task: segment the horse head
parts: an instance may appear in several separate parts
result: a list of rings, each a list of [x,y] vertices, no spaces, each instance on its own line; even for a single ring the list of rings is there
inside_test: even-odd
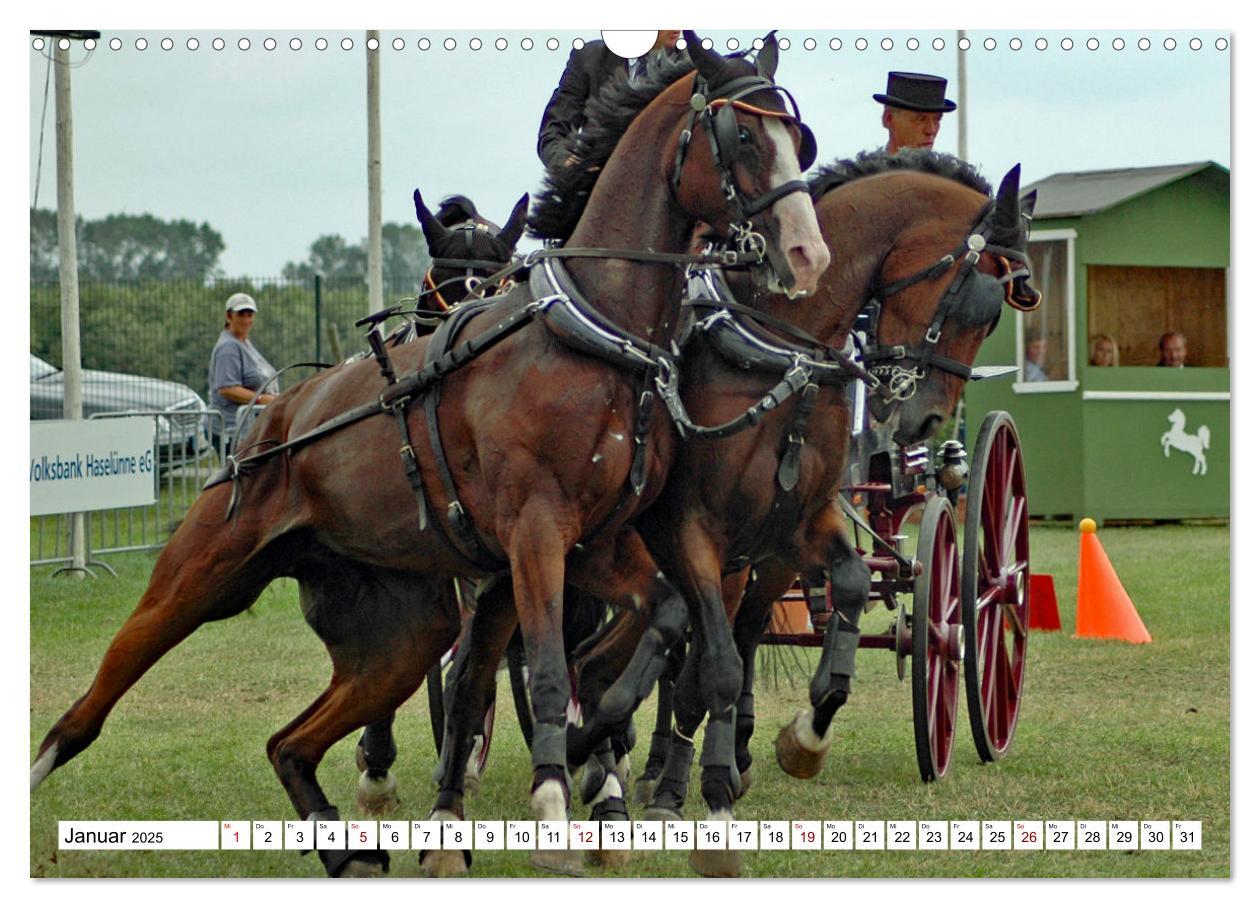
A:
[[[456,195],[444,199],[436,216],[426,206],[417,188],[413,194],[416,213],[427,242],[432,264],[424,279],[426,291],[435,296],[437,302],[443,307],[463,299],[472,289],[470,282],[485,278],[508,263],[523,232],[528,202],[528,194],[522,196],[513,209],[505,227],[501,228],[478,213],[476,207],[467,197]]]
[[[663,156],[674,199],[692,217],[719,230],[740,251],[760,253],[763,263],[756,271],[767,288],[794,296],[811,294],[830,261],[801,172],[811,164],[816,150],[812,135],[800,119],[794,100],[772,81],[777,65],[777,40],[771,31],[753,63],[741,57],[724,57],[704,47],[695,32],[686,31],[687,52],[696,69],[684,115],[679,119],[672,145],[678,153]]]
[[[895,421],[894,438],[902,446],[917,443],[933,435],[949,417],[971,374],[971,366],[983,340],[995,329],[1005,303],[1023,311],[1038,305],[1041,295],[1032,287],[1027,262],[1028,227],[1035,196],[1019,200],[1020,168],[1018,164],[1007,173],[992,201],[955,181],[933,187],[931,205],[938,216],[915,219],[895,240],[881,267],[872,296],[880,301],[874,346],[868,357],[868,366],[892,393],[890,399],[873,399],[870,414],[882,423]]]

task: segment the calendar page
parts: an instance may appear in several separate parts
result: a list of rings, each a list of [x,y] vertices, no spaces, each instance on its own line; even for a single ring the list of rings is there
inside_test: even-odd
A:
[[[699,31],[499,26],[491,13],[456,28],[426,26],[423,9],[354,27],[149,28],[29,32],[31,418],[43,393],[60,420],[141,413],[157,420],[155,505],[30,519],[30,878],[543,877],[557,879],[1230,877],[1230,219],[1234,34],[1227,27],[962,28],[985,20],[957,13],[851,29],[837,8],[788,16],[763,6],[761,25],[708,8]],[[158,383],[183,397],[94,398],[100,389]]]

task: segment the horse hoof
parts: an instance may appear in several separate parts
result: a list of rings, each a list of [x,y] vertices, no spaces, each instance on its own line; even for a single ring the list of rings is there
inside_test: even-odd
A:
[[[468,868],[462,851],[450,850],[431,850],[426,853],[420,863],[421,873],[425,876],[433,878],[449,878],[467,876]]]
[[[702,876],[713,878],[732,878],[740,876],[741,858],[741,852],[732,850],[694,850],[690,852],[689,862],[693,870]]]
[[[339,875],[340,878],[372,878],[383,877],[387,875],[383,867],[376,862],[353,859],[346,864]]]
[[[572,850],[537,850],[531,853],[531,864],[536,868],[550,873],[575,877],[585,876],[584,859],[581,852]]]
[[[585,852],[588,862],[594,866],[609,870],[623,869],[629,865],[631,854],[629,850],[610,850],[598,850]]]
[[[401,802],[396,793],[396,779],[391,771],[382,779],[374,779],[365,771],[360,778],[356,794],[356,804],[358,809],[369,815],[388,815],[400,808]]]
[[[649,806],[654,799],[659,780],[655,778],[641,777],[634,782],[634,797],[636,806],[645,807]]]
[[[750,766],[739,773],[740,786],[740,790],[735,800],[738,800],[747,794],[751,786],[753,778],[752,767]]]
[[[677,821],[683,819],[681,813],[670,808],[666,807],[650,806],[644,812],[643,819],[649,821]]]
[[[784,726],[777,737],[775,748],[777,762],[786,773],[798,779],[807,779],[815,777],[821,769],[831,742],[830,730],[824,739],[818,739],[810,726],[810,710],[801,710],[794,721]]]

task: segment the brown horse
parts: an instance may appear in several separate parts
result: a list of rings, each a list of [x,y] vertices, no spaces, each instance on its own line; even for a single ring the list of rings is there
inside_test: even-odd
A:
[[[685,608],[628,520],[662,489],[674,455],[673,429],[646,393],[677,329],[678,267],[696,223],[731,224],[746,241],[756,236],[771,282],[788,290],[810,293],[829,261],[796,162],[800,129],[772,82],[774,59],[728,60],[702,49],[697,35],[686,34],[695,75],[671,62],[652,68],[645,84],[615,83],[601,100],[623,108],[622,135],[611,136],[569,240],[570,247],[604,250],[572,261],[568,305],[534,300],[524,288],[470,313],[455,348],[425,363],[439,336],[392,348],[379,365],[362,360],[315,376],[282,394],[259,418],[244,449],[284,454],[234,460],[230,481],[207,486],[159,557],[146,593],[111,643],[90,689],[58,720],[42,742],[31,770],[32,789],[96,738],[115,703],[160,657],[204,623],[240,614],[276,576],[298,578],[305,616],[330,649],[335,670],[327,691],[267,743],[267,754],[301,818],[337,818],[315,777],[326,749],[351,731],[384,717],[406,699],[455,638],[459,619],[444,602],[440,578],[511,571],[511,586],[530,665],[534,713],[532,804],[540,820],[566,817],[564,725],[569,684],[560,640],[563,586],[567,580],[617,605],[652,615],[634,670],[612,687],[633,702],[682,628]],[[331,876],[380,872],[385,852],[322,852],[320,856]],[[636,371],[569,344],[599,345],[571,324],[594,319],[598,334],[647,362]],[[573,856],[539,851],[540,863],[571,870]],[[459,817],[462,807],[454,799],[439,805],[438,818]],[[419,462],[413,485],[396,459],[401,432],[403,467]]]
[[[870,573],[847,539],[838,499],[851,440],[849,388],[815,368],[816,383],[795,408],[781,407],[751,430],[720,439],[690,441],[682,445],[665,491],[637,523],[658,561],[690,600],[709,604],[694,615],[726,612],[760,635],[770,605],[799,574],[829,573],[836,612],[811,696],[822,731],[849,692],[858,618],[866,605]],[[761,308],[821,342],[811,355],[842,346],[861,307],[875,291],[922,272],[929,276],[887,296],[880,322],[879,344],[914,346],[931,326],[945,296],[966,266],[957,248],[967,236],[984,232],[989,246],[973,266],[982,277],[949,304],[935,349],[938,359],[968,366],[1000,312],[1002,292],[997,280],[1011,273],[1010,259],[1023,258],[1026,239],[1018,203],[1018,169],[1011,171],[991,208],[985,183],[953,158],[922,155],[868,160],[844,173],[816,202],[820,226],[836,254],[810,308],[789,307],[781,297]],[[707,632],[699,632],[675,691],[676,725],[649,819],[680,818],[696,729],[708,712],[700,784],[712,819],[728,819],[741,783],[733,770],[747,771],[746,726],[739,760],[734,760],[736,709],[716,715],[699,692],[699,680],[715,669],[706,659]],[[733,419],[763,396],[770,380],[709,342],[691,358],[684,379],[684,399],[695,422],[714,425]],[[926,369],[914,394],[894,404],[902,442],[929,436],[953,408],[969,370]],[[578,662],[579,692],[591,707],[619,664],[642,628],[628,615]],[[738,873],[738,852],[695,852],[692,863],[702,874]],[[739,717],[750,717],[753,648],[740,640],[746,676]],[[786,348],[801,341],[770,327],[760,340]],[[748,565],[755,565],[757,580],[740,600]],[[930,272],[947,252],[958,261]],[[978,226],[985,211],[991,211],[983,232]]]
[[[844,250],[820,281],[819,292],[809,307],[792,306],[784,296],[758,302],[758,309],[779,321],[759,324],[753,312],[737,318],[722,314],[720,302],[700,311],[699,339],[689,346],[681,393],[693,421],[705,425],[730,424],[761,406],[775,377],[752,363],[804,365],[811,375],[795,404],[771,410],[750,430],[715,439],[696,438],[683,443],[665,491],[637,524],[661,566],[688,598],[695,636],[677,696],[678,726],[655,807],[656,818],[678,818],[692,755],[691,738],[707,712],[701,785],[712,818],[729,820],[740,785],[736,769],[734,687],[725,650],[750,563],[758,564],[759,579],[745,601],[750,611],[762,605],[757,596],[781,579],[771,602],[799,572],[829,571],[840,614],[855,622],[866,602],[870,574],[846,539],[837,501],[850,442],[848,379],[840,349],[862,305],[883,287],[886,295],[878,342],[912,348],[943,313],[932,365],[894,409],[912,436],[930,433],[951,410],[981,342],[1000,314],[1003,279],[1024,255],[1026,233],[1018,202],[1018,168],[1009,173],[994,203],[988,185],[971,168],[947,156],[916,153],[895,158],[865,157],[859,166],[823,171],[816,213],[829,243]],[[612,715],[602,700],[645,630],[641,617],[625,614],[577,659],[580,695],[586,715]],[[843,627],[832,630],[820,699],[829,707],[847,696],[852,652]],[[738,852],[695,852],[691,861],[704,874],[726,875],[738,872]],[[570,737],[569,762],[578,765],[606,726],[595,720]],[[601,803],[612,766],[588,766],[583,788]],[[478,608],[473,634],[498,621],[512,622],[510,607]],[[965,262],[964,239],[981,232],[990,249]],[[459,679],[457,691],[474,690],[493,681],[487,673],[479,681]],[[979,275],[953,296],[949,288],[973,269]],[[736,294],[751,302],[750,288],[738,281]],[[751,619],[760,633],[765,613]],[[747,336],[729,347],[731,332]],[[923,276],[901,288],[903,279]]]

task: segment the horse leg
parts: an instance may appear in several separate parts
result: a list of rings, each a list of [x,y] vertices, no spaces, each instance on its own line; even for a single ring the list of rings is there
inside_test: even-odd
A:
[[[747,792],[752,783],[752,760],[750,742],[755,729],[755,696],[756,652],[770,620],[773,605],[792,584],[797,576],[795,570],[781,559],[770,559],[759,564],[741,591],[741,598],[733,629],[735,644],[743,664],[743,685],[737,702],[735,748],[736,766],[740,774],[741,796]]]
[[[145,593],[110,643],[90,688],[60,717],[42,741],[30,775],[30,790],[34,790],[51,772],[88,747],[95,740],[114,705],[158,659],[206,622],[229,618],[247,609],[272,579],[278,576],[286,559],[281,542],[262,547],[256,530],[244,521],[234,530],[221,521],[227,490],[220,494],[208,493],[200,497],[159,556]]]
[[[682,667],[673,686],[674,722],[667,739],[664,757],[650,807],[645,811],[644,818],[648,820],[680,820],[688,789],[691,766],[694,759],[694,737],[705,715],[705,709],[701,699],[698,677],[699,658],[697,647],[687,647]]]
[[[566,554],[575,539],[568,538],[557,507],[541,495],[528,501],[503,539],[510,560],[516,609],[530,672],[530,695],[533,717],[531,806],[537,820],[567,822],[570,803],[565,742],[570,685],[563,638],[563,614]],[[583,874],[583,858],[577,851],[538,850],[532,853],[531,862],[540,869],[571,875]]]
[[[819,772],[831,743],[831,722],[835,714],[847,700],[855,671],[860,619],[868,603],[871,581],[869,568],[848,542],[837,520],[831,531],[830,577],[833,614],[826,628],[820,661],[810,685],[811,709],[800,711],[793,721],[782,729],[776,741],[776,757],[783,770],[796,778],[811,778]]]
[[[417,690],[429,666],[436,662],[455,636],[455,620],[449,615],[434,613],[415,600],[417,592],[413,582],[352,565],[333,563],[303,570],[301,593],[306,619],[325,642],[333,661],[334,673],[327,689],[301,714],[267,741],[267,755],[299,816],[308,820],[339,820],[339,810],[328,801],[316,777],[317,768],[327,749],[356,728],[381,722]],[[319,857],[330,877],[379,876],[388,870],[389,856],[385,851],[343,850],[318,850]]]
[[[437,779],[439,792],[429,819],[434,820],[463,820],[465,816],[463,802],[468,777],[466,772],[475,737],[487,707],[493,698],[497,668],[517,625],[511,586],[506,580],[493,580],[485,587],[478,598],[476,608],[464,623],[459,650],[448,672],[446,686],[446,723]],[[471,851],[434,850],[420,852],[421,871],[427,876],[442,877],[461,875],[471,866]]]
[[[401,803],[396,793],[397,781],[391,770],[398,754],[392,730],[395,716],[392,712],[383,719],[365,727],[356,748],[356,765],[361,773],[356,792],[356,807],[368,815],[388,815],[394,812]]]
[[[646,806],[652,803],[665,763],[670,746],[674,708],[674,694],[676,681],[682,670],[686,652],[685,639],[680,639],[669,651],[667,665],[657,685],[658,696],[655,727],[652,733],[650,746],[643,773],[635,782],[634,797],[637,804]]]
[[[614,605],[631,611],[636,620],[616,624],[617,631],[576,661],[575,669],[580,693],[593,708],[583,710],[584,725],[569,732],[567,752],[569,765],[583,765],[602,739],[621,730],[639,704],[646,697],[664,669],[669,649],[679,640],[686,625],[686,607],[681,596],[658,569],[636,529],[626,527],[612,545],[604,546],[573,564],[571,571],[574,584]]]

